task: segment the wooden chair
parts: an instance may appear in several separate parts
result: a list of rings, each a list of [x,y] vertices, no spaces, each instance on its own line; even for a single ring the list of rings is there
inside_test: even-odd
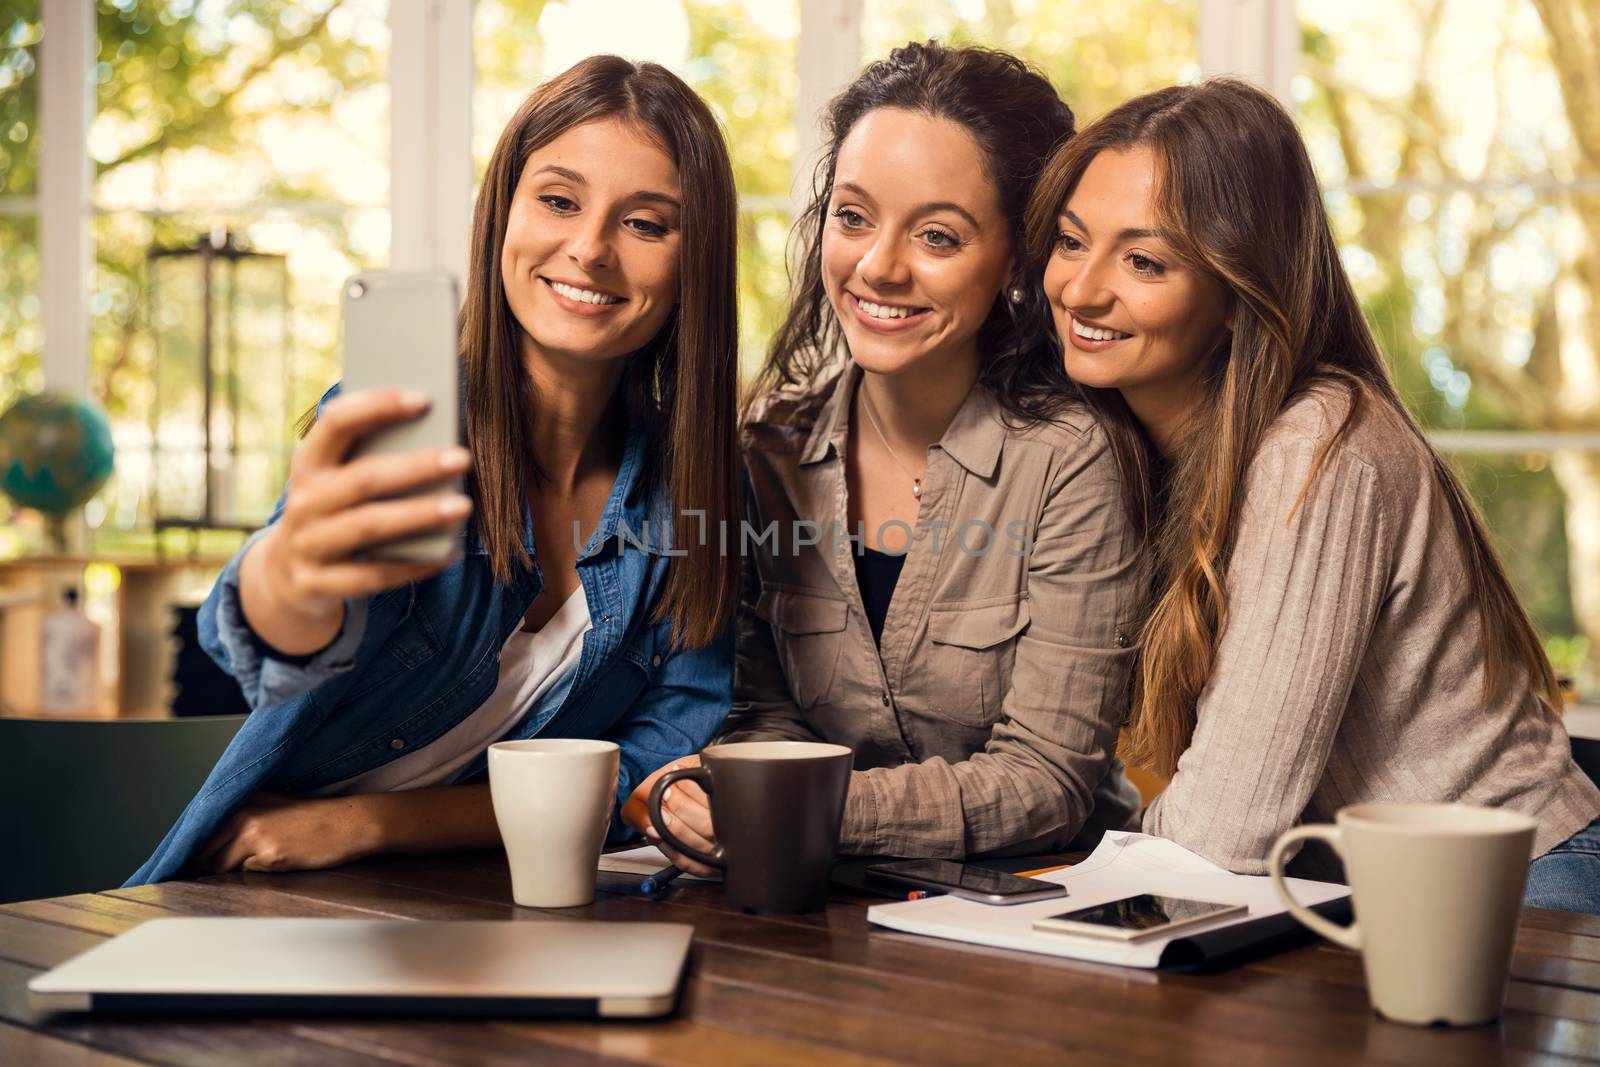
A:
[[[120,885],[150,855],[207,775],[245,718],[239,715],[197,718],[121,720],[57,720],[37,718],[0,718],[0,903],[106,889]]]

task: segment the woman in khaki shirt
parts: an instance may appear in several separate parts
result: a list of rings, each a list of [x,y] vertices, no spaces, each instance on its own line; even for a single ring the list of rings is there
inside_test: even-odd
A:
[[[1019,260],[1024,212],[1034,178],[1053,147],[1072,134],[1073,117],[1044,78],[1004,52],[909,44],[869,67],[829,108],[831,146],[819,169],[818,194],[799,224],[806,240],[796,299],[775,343],[743,437],[747,478],[746,587],[739,618],[733,707],[721,740],[820,739],[850,745],[856,756],[841,838],[848,853],[952,857],[1056,849],[1132,823],[1138,800],[1114,756],[1139,612],[1136,550],[1107,443],[1093,419],[1068,404],[1069,387],[1048,337],[1048,311]],[[691,844],[709,848],[714,833],[702,793],[678,784],[665,802],[675,830]]]

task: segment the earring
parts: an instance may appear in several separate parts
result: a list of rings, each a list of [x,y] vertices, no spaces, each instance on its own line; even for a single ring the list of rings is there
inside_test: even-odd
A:
[[[1013,305],[1020,305],[1026,298],[1026,291],[1021,285],[1014,285],[1008,291],[1008,298]]]

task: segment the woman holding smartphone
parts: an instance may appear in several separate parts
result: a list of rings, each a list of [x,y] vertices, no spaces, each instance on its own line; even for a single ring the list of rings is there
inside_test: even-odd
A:
[[[1142,633],[1127,756],[1172,780],[1145,812],[1143,825],[1238,873],[1263,874],[1275,840],[1298,822],[1329,822],[1340,807],[1361,802],[1458,802],[1517,810],[1539,821],[1527,903],[1579,911],[1600,912],[1600,793],[1572,761],[1552,669],[1463,485],[1422,433],[1398,394],[1341,264],[1309,158],[1292,120],[1271,97],[1239,81],[1221,80],[1144,95],[1110,112],[1057,153],[1040,182],[1029,218],[1030,248],[1052,306],[1068,372],[1100,410],[1117,448],[1136,516],[1147,516],[1158,599]],[[1302,873],[1330,873],[1318,856],[1299,857]]]
[[[202,643],[240,683],[254,710],[206,783],[133,883],[170,879],[181,871],[280,870],[331,866],[377,852],[424,852],[493,847],[500,841],[484,776],[488,743],[527,736],[610,738],[621,746],[620,799],[672,758],[699,749],[721,722],[728,705],[736,563],[696,536],[700,514],[712,525],[735,516],[736,206],[731,167],[717,121],[683,81],[657,65],[593,56],[535,90],[501,135],[476,204],[471,272],[460,327],[465,449],[347,459],[363,435],[420,415],[422,400],[384,389],[326,399],[297,456],[276,515],[226,567],[201,612]],[[467,519],[458,555],[433,564],[377,561],[362,550],[404,536],[458,526]],[[468,492],[403,496],[464,474]]]
[[[1070,404],[1044,304],[1021,255],[1025,206],[1044,159],[1073,132],[1073,115],[1045,79],[1008,53],[909,43],[866,69],[828,108],[829,148],[819,167],[816,195],[798,226],[804,243],[795,299],[773,346],[743,432],[748,528],[769,541],[747,540],[747,578],[739,615],[734,703],[723,740],[825,740],[856,751],[841,835],[847,853],[949,858],[1048,850],[1129,825],[1138,803],[1114,755],[1139,604],[1136,556],[1106,440],[1086,411]],[[715,833],[702,792],[686,783],[671,787],[664,811],[685,843],[707,849]]]

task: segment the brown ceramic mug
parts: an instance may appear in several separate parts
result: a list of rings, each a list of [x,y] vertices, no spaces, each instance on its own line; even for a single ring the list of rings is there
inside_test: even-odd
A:
[[[656,781],[647,804],[652,824],[668,845],[699,862],[725,870],[725,892],[731,906],[760,913],[789,914],[821,910],[825,906],[853,760],[851,749],[841,745],[785,741],[757,741],[708,746],[701,754],[701,767],[671,770]],[[660,803],[665,789],[678,780],[694,780],[708,794],[718,843],[711,854],[684,845],[664,824]]]

